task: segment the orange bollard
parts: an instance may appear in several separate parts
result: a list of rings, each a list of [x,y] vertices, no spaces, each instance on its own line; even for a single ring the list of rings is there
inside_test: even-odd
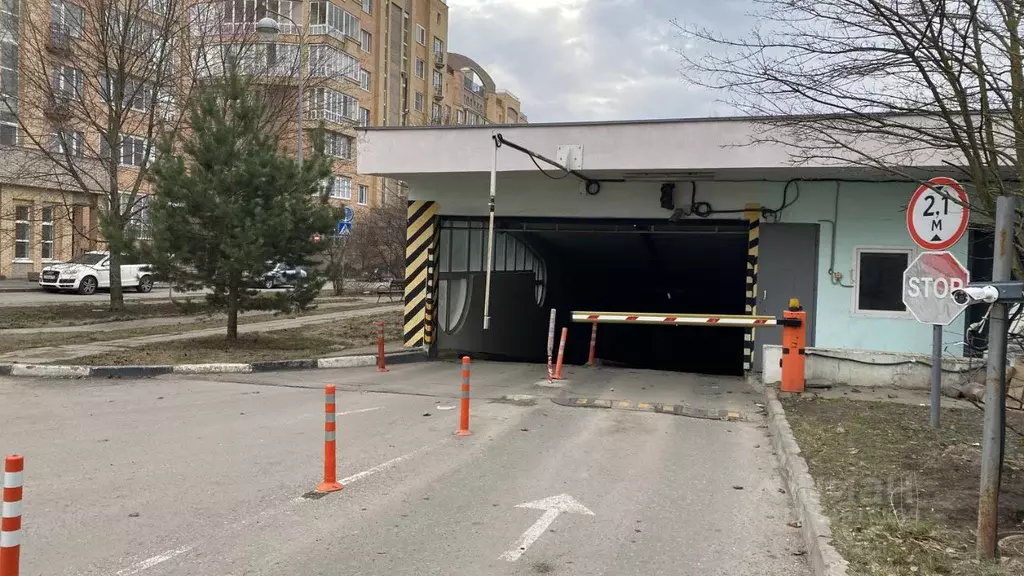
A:
[[[23,483],[22,478],[24,463],[23,456],[16,454],[6,456],[4,470],[2,500],[2,517],[0,517],[0,576],[19,576],[22,501]]]
[[[467,436],[472,434],[469,428],[470,387],[470,363],[471,361],[469,356],[464,356],[462,360],[462,381],[461,388],[460,421],[459,428],[456,432],[457,436]]]
[[[387,372],[388,370],[385,365],[384,338],[384,322],[376,322],[378,341],[378,353],[377,372]]]
[[[789,304],[789,308],[783,312],[784,323],[782,330],[782,358],[780,362],[782,375],[781,380],[781,391],[802,393],[805,389],[806,335],[806,313],[801,306],[798,299],[792,297]]]
[[[567,338],[567,327],[563,327],[562,330],[560,339],[555,372],[553,379],[558,380],[562,380],[562,370],[565,346]]]
[[[594,366],[596,361],[596,345],[598,325],[595,321],[592,325],[592,329],[588,359],[587,366]]]
[[[336,422],[335,385],[327,384],[325,388],[325,426],[324,465],[323,482],[317,486],[316,491],[321,492],[331,492],[340,490],[344,487],[336,480]]]

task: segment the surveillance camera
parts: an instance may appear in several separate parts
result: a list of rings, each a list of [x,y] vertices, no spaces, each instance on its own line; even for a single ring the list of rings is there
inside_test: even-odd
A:
[[[952,291],[952,298],[957,304],[962,305],[981,302],[986,303],[995,303],[999,297],[999,290],[994,286],[988,285],[976,287],[969,286],[962,289]]]

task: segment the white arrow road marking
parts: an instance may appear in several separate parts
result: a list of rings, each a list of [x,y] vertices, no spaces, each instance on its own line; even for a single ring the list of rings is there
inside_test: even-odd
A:
[[[518,560],[525,552],[547,529],[562,512],[573,513],[594,516],[593,512],[567,494],[558,495],[535,501],[516,505],[517,508],[544,510],[544,514],[529,528],[522,535],[513,547],[501,554],[498,558],[511,562]]]

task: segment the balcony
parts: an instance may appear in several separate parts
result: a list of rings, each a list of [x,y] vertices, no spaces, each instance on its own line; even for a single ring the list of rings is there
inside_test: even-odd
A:
[[[336,111],[324,108],[310,110],[307,114],[307,117],[312,120],[322,120],[347,127],[351,127],[360,123],[358,117],[350,117]]]
[[[434,52],[434,66],[437,68],[443,68],[445,65],[445,54],[442,52]]]
[[[60,123],[66,120],[71,116],[72,98],[70,97],[58,94],[48,101],[44,106],[43,112],[46,117],[55,122]]]
[[[69,27],[62,24],[51,24],[49,35],[46,45],[48,50],[57,54],[66,54],[70,53],[71,47],[71,36]]]

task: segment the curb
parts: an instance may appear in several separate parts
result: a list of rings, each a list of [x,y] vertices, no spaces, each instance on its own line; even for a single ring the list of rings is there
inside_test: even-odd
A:
[[[816,576],[846,576],[848,564],[833,546],[830,522],[821,510],[820,497],[813,480],[774,388],[765,385],[765,396],[769,430],[774,448],[787,489],[801,523],[801,534],[805,543],[812,568]]]
[[[354,355],[313,359],[265,361],[250,363],[223,363],[168,365],[108,366],[14,364],[0,364],[0,376],[39,378],[145,378],[171,374],[220,374],[343,368],[375,366],[377,362],[377,355]],[[384,355],[388,364],[402,364],[427,361],[428,357],[422,351],[406,351]]]
[[[637,402],[626,400],[617,400],[597,399],[582,397],[571,396],[551,399],[555,404],[569,407],[598,408],[632,411],[641,411],[670,414],[694,418],[727,421],[735,421],[746,420],[745,416],[740,412],[725,410],[714,410],[699,408],[683,404],[669,404],[645,402]]]

